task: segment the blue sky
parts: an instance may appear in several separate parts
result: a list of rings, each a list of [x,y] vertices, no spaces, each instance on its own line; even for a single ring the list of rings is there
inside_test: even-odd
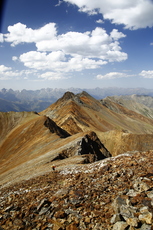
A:
[[[26,89],[57,88],[64,88],[75,87],[79,88],[112,87],[118,87],[131,88],[140,87],[153,89],[153,0],[139,0],[135,1],[131,0],[59,0],[6,0],[1,15],[0,48],[0,89],[5,88],[9,88],[21,90]]]

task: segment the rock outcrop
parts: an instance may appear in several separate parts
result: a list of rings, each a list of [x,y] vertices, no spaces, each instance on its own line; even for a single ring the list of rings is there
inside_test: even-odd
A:
[[[83,156],[83,161],[80,162],[85,163],[90,163],[107,158],[107,157],[111,157],[111,155],[110,153],[101,142],[97,136],[96,133],[92,132],[89,132],[83,136],[74,140],[74,141],[67,145],[60,151],[60,148],[58,152],[52,160],[52,161],[65,159],[68,158],[75,156]]]
[[[66,137],[70,136],[70,134],[58,126],[56,124],[54,121],[47,117],[46,118],[46,119],[44,123],[45,126],[49,129],[51,133],[55,133],[62,138],[66,138]]]

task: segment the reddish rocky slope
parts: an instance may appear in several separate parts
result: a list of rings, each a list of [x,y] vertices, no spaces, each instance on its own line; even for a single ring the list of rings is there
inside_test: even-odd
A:
[[[153,151],[138,153],[124,154],[114,158],[109,158],[105,160],[86,165],[74,166],[57,167],[55,172],[45,173],[44,175],[14,184],[13,186],[2,188],[0,194],[0,206],[1,210],[0,219],[0,223],[3,229],[31,229],[66,230],[128,230],[153,230],[153,176]]]

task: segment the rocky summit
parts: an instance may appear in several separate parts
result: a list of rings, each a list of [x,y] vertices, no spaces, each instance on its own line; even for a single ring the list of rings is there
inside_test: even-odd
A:
[[[19,230],[114,230],[153,230],[153,145],[152,141],[153,135],[153,130],[152,109],[143,105],[135,99],[131,102],[132,99],[110,97],[103,100],[97,100],[84,91],[82,93],[76,94],[67,91],[61,98],[40,113],[34,112],[0,112],[0,229]]]

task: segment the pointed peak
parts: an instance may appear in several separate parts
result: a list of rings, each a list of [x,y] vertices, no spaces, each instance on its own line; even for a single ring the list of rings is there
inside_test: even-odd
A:
[[[71,92],[68,91],[66,92],[65,93],[61,99],[64,100],[62,99],[67,100],[74,98],[75,94]]]
[[[91,97],[92,96],[85,91],[83,91],[79,94],[77,95],[81,97],[83,96],[87,97]]]

